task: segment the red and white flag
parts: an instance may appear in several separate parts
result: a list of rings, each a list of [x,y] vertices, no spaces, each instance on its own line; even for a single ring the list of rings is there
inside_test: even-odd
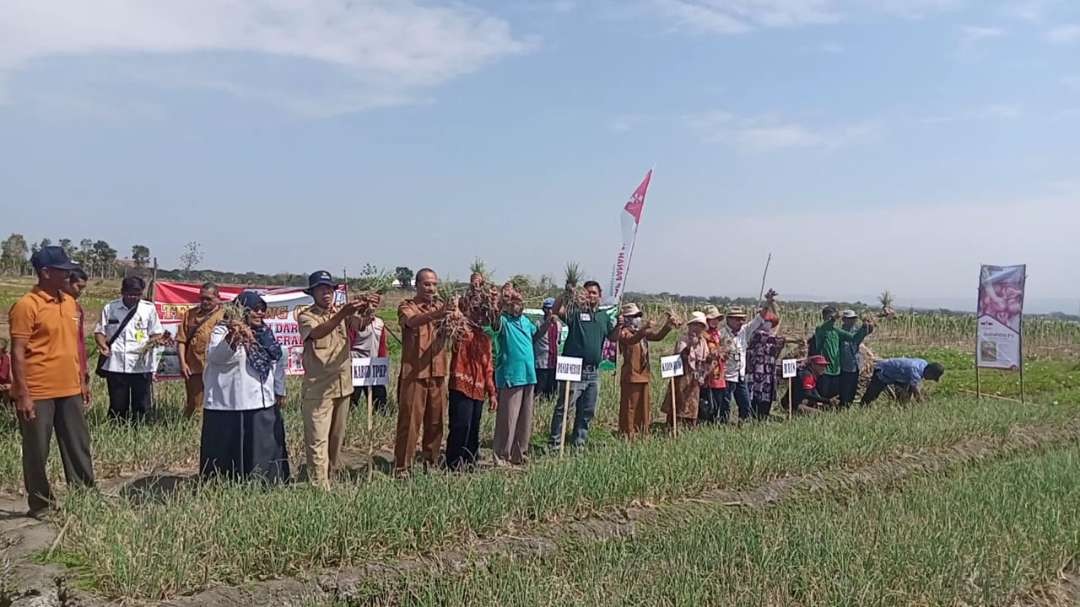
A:
[[[616,305],[620,303],[624,290],[638,230],[652,173],[651,168],[624,207],[621,218],[622,243],[615,262],[608,291],[607,302]]]

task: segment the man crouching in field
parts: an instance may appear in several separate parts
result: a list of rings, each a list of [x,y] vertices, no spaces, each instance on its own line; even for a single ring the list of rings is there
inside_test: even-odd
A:
[[[923,398],[921,390],[921,384],[924,379],[939,381],[945,371],[944,366],[940,363],[932,363],[922,359],[914,358],[894,358],[882,360],[877,362],[870,382],[861,400],[861,405],[865,406],[873,402],[887,387],[894,387],[898,399],[903,403],[912,398],[917,402],[921,402]]]
[[[448,303],[438,301],[438,275],[428,267],[417,272],[415,282],[416,296],[402,301],[397,310],[402,333],[401,366],[398,381],[398,413],[395,444],[395,472],[401,474],[408,471],[414,460],[418,438],[422,438],[422,450],[428,464],[438,464],[443,432],[443,412],[447,405],[447,363],[443,339],[438,334],[437,322],[452,313]]]

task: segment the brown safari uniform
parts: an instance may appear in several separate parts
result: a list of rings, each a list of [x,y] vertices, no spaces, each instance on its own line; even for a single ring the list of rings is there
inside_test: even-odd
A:
[[[185,416],[190,416],[202,408],[204,395],[203,374],[210,337],[214,328],[222,319],[225,311],[221,305],[208,312],[204,312],[200,306],[194,306],[185,312],[184,318],[177,331],[177,342],[185,344],[185,360],[191,372],[190,377],[185,380],[186,402],[184,410]]]
[[[623,359],[620,377],[620,394],[619,427],[620,434],[626,438],[633,438],[635,434],[647,432],[651,421],[651,407],[650,390],[651,372],[647,341],[662,341],[670,331],[671,327],[665,326],[656,331],[649,331],[643,336],[627,328],[621,329],[618,339],[620,354]]]
[[[395,470],[402,471],[410,468],[414,459],[418,439],[422,438],[422,450],[428,462],[434,464],[438,462],[443,434],[444,412],[447,405],[447,360],[443,341],[437,334],[435,321],[413,328],[408,328],[405,321],[409,318],[434,310],[436,305],[423,303],[410,299],[399,304],[398,313],[402,334],[402,353],[401,368],[398,380],[398,412],[395,447]]]
[[[334,308],[327,310],[313,304],[296,315],[303,344],[303,356],[304,378],[302,384],[302,408],[307,472],[312,485],[329,488],[330,477],[337,469],[345,433],[349,408],[349,398],[353,392],[350,347],[345,320],[341,322],[327,335],[320,339],[309,338],[312,330],[328,321],[336,313]]]

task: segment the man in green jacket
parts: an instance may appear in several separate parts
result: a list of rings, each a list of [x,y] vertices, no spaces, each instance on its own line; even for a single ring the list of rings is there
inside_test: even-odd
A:
[[[872,324],[865,320],[855,332],[847,331],[835,325],[839,315],[837,309],[831,305],[825,307],[822,311],[823,323],[816,329],[814,339],[816,353],[825,356],[828,361],[828,365],[824,373],[818,381],[818,392],[822,397],[831,399],[839,395],[841,368],[841,342],[861,342],[872,329]]]

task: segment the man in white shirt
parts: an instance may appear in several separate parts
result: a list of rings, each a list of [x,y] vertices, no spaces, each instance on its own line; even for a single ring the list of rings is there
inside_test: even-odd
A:
[[[165,333],[153,304],[142,299],[145,284],[142,278],[133,276],[123,279],[121,287],[121,298],[108,303],[102,310],[100,321],[95,330],[95,338],[99,354],[106,362],[99,368],[106,373],[109,396],[109,418],[130,421],[140,421],[146,414],[150,405],[152,377],[155,363],[154,346],[163,340]]]
[[[749,390],[746,380],[746,356],[749,337],[754,334],[763,322],[762,315],[757,315],[747,324],[747,315],[744,309],[737,306],[730,307],[725,316],[725,324],[723,328],[723,340],[731,345],[725,365],[725,392],[719,408],[719,417],[726,421],[731,399],[735,399],[738,410],[740,421],[749,421],[751,414]]]

